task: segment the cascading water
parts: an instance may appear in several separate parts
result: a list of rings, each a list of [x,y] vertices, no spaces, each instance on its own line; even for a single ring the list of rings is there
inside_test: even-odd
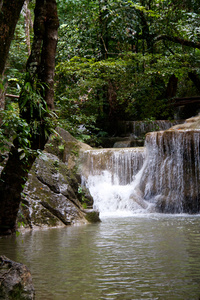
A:
[[[162,132],[155,132],[147,134],[146,139],[147,155],[140,180],[139,187],[142,192],[143,198],[148,201],[154,203],[157,209],[162,212],[177,213],[187,212],[188,213],[197,213],[200,209],[200,129],[194,130],[169,130]]]
[[[132,135],[138,137],[144,136],[147,132],[158,131],[158,130],[161,131],[166,130],[177,124],[179,124],[182,122],[179,120],[175,120],[171,121],[167,120],[148,120],[146,121],[123,121],[119,122],[118,127],[119,132],[123,135]]]
[[[131,214],[138,212],[152,211],[168,213],[198,213],[200,210],[200,129],[195,129],[195,127],[188,128],[188,123],[177,128],[173,128],[165,131],[151,132],[146,135],[146,148],[133,148],[111,149],[92,150],[86,151],[83,155],[83,184],[87,185],[94,200],[94,208],[100,211],[101,215],[109,214],[113,213],[120,214],[124,213]],[[200,128],[200,119],[199,124],[197,128]]]
[[[133,148],[88,150],[83,153],[82,160],[82,167],[83,173],[82,182],[87,185],[94,200],[94,208],[100,211],[101,215],[111,214],[115,214],[119,215],[124,214],[129,215],[138,210],[144,210],[148,205],[143,201],[139,195],[135,196],[134,192],[137,181],[137,175],[143,164],[145,156],[145,150],[142,146],[141,148]]]
[[[145,156],[145,151],[144,147],[138,147],[136,148],[110,148],[93,150],[89,150],[85,151],[82,155],[82,163],[84,170],[84,176],[91,176],[102,175],[102,173],[109,172],[111,175],[111,181],[113,184],[126,185],[132,182],[134,177],[138,172],[141,168],[143,164]]]

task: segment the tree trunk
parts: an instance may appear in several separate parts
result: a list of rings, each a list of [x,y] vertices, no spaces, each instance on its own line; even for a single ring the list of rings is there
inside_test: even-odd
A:
[[[16,220],[20,202],[21,200],[21,194],[29,171],[35,159],[34,155],[27,160],[27,161],[19,159],[21,154],[18,150],[18,148],[13,146],[10,151],[8,160],[6,165],[1,174],[0,193],[0,235],[7,235],[15,232],[16,228]]]
[[[29,0],[25,0],[24,4],[23,11],[25,22],[25,28],[26,42],[28,51],[28,55],[32,54],[31,53],[31,47],[30,34],[30,30],[34,29],[33,28],[31,17],[31,15],[30,11],[28,7],[29,3]]]
[[[16,25],[19,18],[20,13],[25,0],[4,0],[2,4],[1,10],[0,13],[0,61],[0,76],[2,75],[4,71],[5,65],[8,55],[11,42],[13,38]]]
[[[15,29],[23,4],[25,0],[3,0],[5,1],[0,1],[0,109],[4,109],[5,103],[5,97],[3,88],[1,87],[3,74],[4,72],[5,66],[9,51],[11,42],[13,38]]]
[[[108,1],[106,0],[102,0],[104,1],[99,0],[98,2],[99,6],[99,33],[100,37],[99,41],[100,43],[100,47],[101,57],[102,55],[103,59],[107,59],[108,57],[108,50],[109,42],[108,31],[107,16],[106,16],[108,13]],[[102,8],[104,5],[105,9],[103,11]]]
[[[168,99],[172,99],[171,98],[175,97],[177,89],[178,79],[174,74],[170,76],[167,86],[166,91],[166,95],[164,96]]]
[[[139,10],[137,10],[140,20],[141,27],[142,31],[142,37],[144,41],[144,39],[146,40],[147,50],[150,53],[154,52],[153,51],[153,42],[152,44],[153,37],[150,33],[149,28],[149,26],[143,11]],[[144,52],[144,49],[143,50]]]
[[[22,89],[19,102],[21,117],[29,124],[30,128],[34,121],[38,122],[40,126],[37,132],[32,129],[30,141],[30,153],[24,152],[25,156],[23,157],[20,149],[21,147],[19,139],[15,139],[12,146],[7,163],[1,174],[0,185],[0,234],[10,234],[15,231],[17,215],[21,198],[21,193],[28,177],[28,174],[37,156],[36,150],[43,150],[48,137],[46,133],[45,123],[49,113],[41,116],[39,108],[35,108],[34,112],[31,111],[32,106],[31,101],[34,101],[30,98],[24,107],[24,100],[25,94]],[[57,31],[59,23],[58,21],[56,0],[36,0],[34,28],[34,37],[31,54],[27,63],[27,76],[26,81],[32,85],[33,90],[40,91],[44,101],[37,105],[43,103],[45,111],[47,105],[49,109],[53,109],[53,84],[55,61],[55,56],[57,40]],[[45,89],[41,88],[41,84],[45,87]]]
[[[192,71],[188,73],[188,76],[192,81],[199,92],[200,92],[200,78],[196,72],[194,70],[192,73]]]

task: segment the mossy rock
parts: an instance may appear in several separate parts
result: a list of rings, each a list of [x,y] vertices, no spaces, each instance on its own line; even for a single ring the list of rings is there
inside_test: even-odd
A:
[[[23,201],[19,214],[18,222],[24,223],[31,228],[37,226],[41,227],[46,226],[50,227],[80,223],[88,223],[83,212],[83,208],[79,200],[78,188],[80,184],[80,177],[68,169],[67,165],[58,159],[54,154],[46,153],[38,157],[29,175],[29,179],[25,187]]]
[[[76,167],[77,157],[79,156],[79,152],[83,150],[87,150],[92,149],[90,146],[77,140],[68,132],[61,128],[57,127],[56,129],[56,133],[52,134],[49,139],[45,147],[45,151],[46,151],[55,155],[69,167],[67,168],[71,170]]]
[[[0,256],[0,299],[9,300],[34,300],[35,298],[35,294],[34,287],[33,287],[31,274],[27,267],[24,265],[13,261],[4,256]]]
[[[57,135],[56,133],[51,136],[42,154],[37,158],[29,174],[29,178],[25,186],[24,191],[22,204],[19,211],[18,222],[25,225],[27,227],[34,228],[35,226],[42,227],[49,227],[69,225],[78,223],[84,224],[90,222],[95,219],[95,215],[87,218],[81,203],[83,199],[81,194],[79,192],[79,188],[81,184],[81,179],[80,175],[77,171],[79,162],[79,151],[86,149],[91,149],[91,147],[78,141],[67,132],[61,128],[57,128]],[[84,195],[84,199],[92,207],[93,201],[89,192],[90,191],[86,191]]]
[[[90,223],[94,223],[101,222],[100,218],[99,217],[99,212],[95,210],[84,210],[85,214],[86,213],[85,217],[88,222]]]

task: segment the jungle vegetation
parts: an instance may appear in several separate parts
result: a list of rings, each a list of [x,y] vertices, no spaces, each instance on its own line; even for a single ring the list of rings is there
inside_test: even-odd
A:
[[[167,119],[174,119],[173,97],[189,97],[199,95],[200,87],[200,72],[199,68],[200,52],[200,8],[197,0],[179,0],[175,1],[167,0],[141,0],[137,1],[123,0],[64,0],[58,1],[58,13],[60,22],[56,61],[55,105],[60,124],[74,135],[84,140],[95,134],[105,133],[107,122],[122,120]],[[31,18],[33,5],[32,0],[27,6],[27,10],[22,13],[15,33],[15,38],[12,45],[9,62],[9,83],[10,93],[18,94],[17,86],[20,92],[21,81],[23,81],[24,68],[30,47],[32,37]]]
[[[108,133],[108,124],[123,120],[166,119],[174,119],[174,98],[199,96],[200,90],[200,11],[199,0],[56,0],[14,0],[0,0],[0,87],[1,153],[9,149],[9,158],[1,174],[0,187],[1,201],[0,212],[0,232],[15,231],[15,222],[22,191],[29,171],[35,159],[44,146],[50,134],[57,124],[78,138],[92,143]],[[54,67],[55,69],[55,86],[54,83]],[[60,25],[58,29],[58,17]]]

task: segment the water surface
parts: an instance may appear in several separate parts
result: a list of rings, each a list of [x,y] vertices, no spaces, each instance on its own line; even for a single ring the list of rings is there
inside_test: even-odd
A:
[[[151,214],[147,215],[138,215],[124,218],[104,218],[100,224],[95,224],[78,226],[35,231],[22,234],[18,237],[0,238],[0,254],[27,265],[31,271],[36,291],[36,300],[97,300],[102,299],[125,300],[144,299],[177,300],[200,300],[200,216],[182,216]]]

